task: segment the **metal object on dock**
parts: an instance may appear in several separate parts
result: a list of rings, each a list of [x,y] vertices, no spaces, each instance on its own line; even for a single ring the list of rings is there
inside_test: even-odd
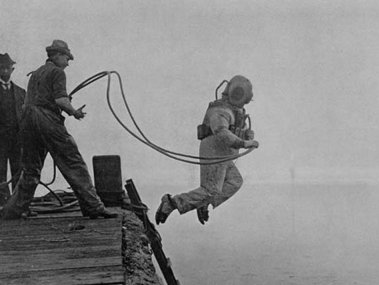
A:
[[[125,192],[122,187],[121,163],[120,156],[116,155],[99,155],[97,156],[93,156],[94,179],[96,191],[100,198],[107,207],[112,206],[120,206],[122,202],[123,196]]]

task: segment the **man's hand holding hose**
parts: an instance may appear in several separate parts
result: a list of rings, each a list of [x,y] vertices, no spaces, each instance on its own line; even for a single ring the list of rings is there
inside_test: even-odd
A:
[[[78,120],[79,120],[85,117],[86,113],[84,111],[83,113],[83,108],[87,105],[84,105],[77,109],[74,108],[71,103],[68,97],[62,97],[55,100],[55,101],[60,108],[68,114],[68,115],[73,116]]]
[[[77,119],[79,120],[85,117],[86,113],[87,112],[83,112],[83,108],[87,105],[83,105],[83,106],[74,111],[72,115]]]

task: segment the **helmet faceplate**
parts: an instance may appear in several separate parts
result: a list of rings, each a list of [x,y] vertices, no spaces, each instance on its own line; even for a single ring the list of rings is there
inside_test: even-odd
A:
[[[223,94],[228,96],[228,100],[230,104],[239,107],[241,107],[246,104],[250,102],[253,96],[252,85],[250,81],[245,77],[240,75],[236,75],[230,80],[225,89],[223,93]]]

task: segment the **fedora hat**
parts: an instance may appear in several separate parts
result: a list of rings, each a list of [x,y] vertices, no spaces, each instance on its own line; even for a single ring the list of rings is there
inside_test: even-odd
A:
[[[6,54],[0,54],[0,64],[3,65],[12,65],[16,63],[16,62],[12,60],[8,54],[9,53],[4,53]]]
[[[66,55],[69,56],[69,57],[72,61],[74,58],[69,49],[67,43],[61,40],[53,40],[52,44],[50,46],[46,47],[46,50],[47,52],[52,51],[56,51]]]

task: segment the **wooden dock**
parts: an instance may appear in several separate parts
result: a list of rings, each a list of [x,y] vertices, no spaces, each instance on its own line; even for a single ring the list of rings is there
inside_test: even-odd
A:
[[[100,219],[93,220],[82,217],[80,212],[75,212],[45,215],[40,215],[35,218],[23,220],[0,221],[0,285],[63,285],[84,284],[88,285],[101,284],[125,284],[125,273],[122,263],[122,209],[111,208],[112,211],[117,211],[120,215],[115,219]]]

